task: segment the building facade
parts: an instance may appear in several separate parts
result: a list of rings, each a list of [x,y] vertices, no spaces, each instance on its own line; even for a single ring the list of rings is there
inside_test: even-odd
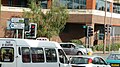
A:
[[[115,2],[112,0],[79,0],[59,0],[61,4],[66,5],[69,11],[69,15],[70,15],[64,30],[63,31],[59,36],[59,42],[68,42],[74,39],[80,39],[83,43],[84,44],[88,43],[88,41],[91,46],[98,44],[103,44],[104,42],[104,38],[102,34],[104,34],[105,26],[105,25],[109,25],[111,28],[109,29],[112,31],[108,32],[107,33],[105,39],[106,37],[106,43],[109,44],[111,42],[118,43],[120,41],[119,37],[120,33],[118,32],[120,24],[120,4]],[[6,32],[7,21],[14,17],[22,17],[23,13],[23,9],[28,10],[30,10],[26,7],[28,7],[27,0],[2,0],[1,12],[0,27],[1,28],[0,33],[1,33],[0,37],[12,37],[13,33],[12,35],[13,32],[9,31],[8,33],[8,29]],[[47,10],[51,4],[52,2],[52,0],[43,0],[42,2],[41,0],[41,5],[43,9],[43,10]],[[89,40],[86,36],[86,29],[82,27],[89,26],[93,28],[93,35],[89,37]],[[105,9],[106,6],[106,11]]]

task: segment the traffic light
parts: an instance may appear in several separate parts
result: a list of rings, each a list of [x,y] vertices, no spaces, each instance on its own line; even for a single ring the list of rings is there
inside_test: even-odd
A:
[[[93,36],[93,28],[89,26],[88,29],[88,36]]]
[[[108,30],[108,25],[105,25],[105,27],[104,31],[107,32]]]
[[[36,38],[37,30],[37,24],[35,23],[30,23],[30,34],[31,38]]]
[[[25,34],[25,38],[31,38],[31,35],[29,31],[26,31]]]
[[[111,25],[109,25],[108,31],[110,34],[111,30]]]
[[[25,31],[29,31],[29,19],[28,18],[24,18],[25,27]]]
[[[105,25],[105,29],[104,29],[106,33],[106,34],[110,33],[111,29],[111,25],[107,24]]]

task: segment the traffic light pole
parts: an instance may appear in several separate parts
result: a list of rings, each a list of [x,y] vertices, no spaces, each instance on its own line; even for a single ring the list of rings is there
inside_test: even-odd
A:
[[[88,30],[89,32],[88,25],[87,27],[87,31],[86,34],[87,32],[86,39],[86,49],[88,47],[89,41]],[[87,49],[86,50],[87,52]],[[87,53],[86,54],[87,56]]]
[[[105,10],[104,23],[104,28],[105,30],[106,24],[106,18],[107,6],[107,0],[105,0]],[[106,50],[106,32],[104,31],[104,41],[103,50],[103,54],[107,53],[105,52]]]
[[[25,34],[24,30],[25,32],[24,28],[22,34],[22,39],[24,39],[24,32]]]

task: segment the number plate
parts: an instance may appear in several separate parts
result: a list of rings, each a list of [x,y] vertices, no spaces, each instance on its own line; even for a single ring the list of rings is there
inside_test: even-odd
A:
[[[111,64],[112,67],[119,67],[119,64]]]

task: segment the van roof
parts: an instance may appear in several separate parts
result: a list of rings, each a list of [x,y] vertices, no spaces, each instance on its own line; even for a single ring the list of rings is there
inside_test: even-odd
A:
[[[0,38],[0,42],[1,40],[6,41],[15,41],[17,44],[17,46],[24,46],[37,47],[43,47],[56,48],[61,48],[61,45],[60,47],[59,43],[52,41],[42,41],[29,39],[24,39],[10,38]]]

